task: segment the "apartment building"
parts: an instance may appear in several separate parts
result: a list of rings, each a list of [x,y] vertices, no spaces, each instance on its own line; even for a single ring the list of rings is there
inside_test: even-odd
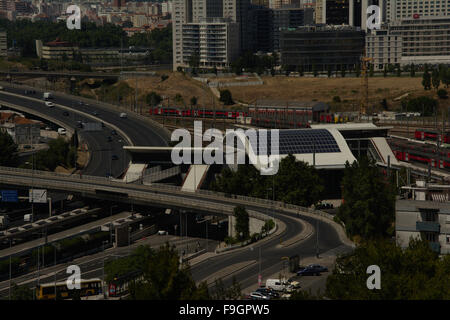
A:
[[[384,65],[399,63],[402,65],[408,65],[413,63],[417,65],[424,64],[450,64],[450,16],[446,17],[420,17],[397,20],[391,22],[380,30],[375,30],[366,36],[366,52],[368,56],[374,59],[374,66],[375,70],[382,70]]]
[[[423,17],[434,17],[450,16],[450,1],[446,0],[388,0],[386,7],[386,14],[388,22],[402,19],[407,19]]]
[[[191,23],[183,24],[182,31],[183,61],[189,65],[189,61],[193,55],[197,54],[199,58],[200,67],[210,68],[214,67],[219,68],[225,68],[235,59],[239,56],[239,28],[238,24],[222,18],[207,18],[195,23]]]
[[[172,21],[173,31],[173,67],[175,71],[179,67],[189,67],[189,58],[193,55],[195,50],[200,57],[200,66],[214,66],[221,68],[232,62],[239,54],[242,50],[251,45],[251,41],[249,41],[248,22],[248,9],[250,5],[250,0],[175,0],[173,3]]]
[[[402,198],[396,201],[395,225],[397,246],[407,247],[411,238],[415,238],[428,240],[432,249],[440,254],[450,254],[450,186],[427,183],[424,181],[417,181],[415,185],[402,187],[403,194]]]

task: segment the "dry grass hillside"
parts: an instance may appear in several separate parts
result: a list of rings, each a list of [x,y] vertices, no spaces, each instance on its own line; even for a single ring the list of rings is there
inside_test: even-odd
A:
[[[209,89],[203,84],[177,72],[163,72],[170,77],[163,82],[160,76],[164,73],[159,73],[159,76],[140,79],[139,78],[137,83],[138,91],[140,96],[144,96],[154,90],[158,95],[169,97],[171,106],[175,104],[175,97],[178,93],[183,99],[185,106],[190,106],[190,101],[193,96],[197,97],[197,106],[211,106],[214,100],[217,107],[222,104],[213,95]],[[130,87],[134,89],[136,85],[136,81],[132,79],[126,80],[126,81]],[[183,106],[183,103],[176,103],[180,106]],[[163,102],[166,106],[167,101]]]
[[[331,102],[335,96],[339,96],[344,103],[340,104],[342,108],[350,108],[352,104],[357,105],[361,99],[362,93],[362,78],[315,78],[293,77],[275,77],[267,76],[263,77],[264,85],[260,86],[233,87],[229,88],[232,93],[233,98],[241,102],[252,103],[257,99],[289,100],[304,101],[316,101]],[[425,92],[421,83],[423,78],[419,77],[414,78],[406,77],[401,78],[393,77],[375,77],[369,79],[369,93],[370,101],[378,105],[385,97],[390,105],[395,104],[392,100],[408,92],[412,96],[435,94],[435,92]]]

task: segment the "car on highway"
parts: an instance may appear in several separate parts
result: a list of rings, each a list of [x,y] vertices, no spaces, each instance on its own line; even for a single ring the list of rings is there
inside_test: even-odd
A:
[[[302,267],[298,272],[297,270],[297,275],[299,276],[314,275],[318,276],[319,275],[323,272],[327,272],[328,270],[329,269],[320,265],[315,264],[311,264],[306,267]]]
[[[99,114],[99,113],[95,111],[92,113],[94,116],[98,116]]]
[[[270,296],[266,295],[262,294],[264,293],[258,292],[254,291],[256,292],[252,292],[249,296],[250,299],[255,300],[269,300],[271,299]]]
[[[127,114],[125,113],[120,113],[120,118],[127,118]]]
[[[4,87],[2,86],[0,86],[0,90],[4,90]]]
[[[118,160],[118,156],[116,155],[112,155],[112,158],[110,159],[114,160]]]
[[[54,107],[54,104],[51,102],[47,101],[46,100],[45,105],[51,108],[52,107]]]

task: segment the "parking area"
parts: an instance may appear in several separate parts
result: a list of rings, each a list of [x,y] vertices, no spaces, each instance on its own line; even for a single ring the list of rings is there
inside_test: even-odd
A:
[[[300,286],[299,290],[311,291],[312,294],[316,295],[319,293],[324,294],[326,287],[326,280],[333,270],[335,261],[335,257],[331,256],[318,257],[320,258],[312,257],[306,258],[301,261],[300,268],[301,269],[313,264],[322,266],[328,269],[328,271],[316,273],[317,272],[304,272],[304,275],[298,275],[295,273],[287,273],[284,275],[287,280],[291,280],[293,282],[298,282]],[[255,295],[251,297],[252,293],[258,290],[258,285],[256,284],[243,290],[243,292],[248,299],[264,299]],[[267,279],[278,279],[281,274],[277,273],[262,280],[262,285],[265,286]],[[289,293],[279,291],[279,298],[289,298]],[[272,295],[271,299],[274,299]]]

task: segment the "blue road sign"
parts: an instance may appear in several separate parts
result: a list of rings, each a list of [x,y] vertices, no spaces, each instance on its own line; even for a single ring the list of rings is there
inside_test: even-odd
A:
[[[18,194],[17,190],[2,190],[1,193],[1,201],[4,202],[18,202]]]

